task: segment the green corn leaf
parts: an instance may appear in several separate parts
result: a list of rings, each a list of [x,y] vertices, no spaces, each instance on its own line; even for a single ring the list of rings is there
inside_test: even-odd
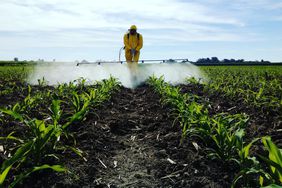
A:
[[[8,136],[4,137],[0,137],[0,140],[11,140],[16,141],[22,143],[24,142],[22,139],[12,136],[15,132],[11,132]]]
[[[238,181],[239,180],[242,178],[244,178],[246,175],[257,174],[261,175],[261,177],[265,177],[265,178],[269,179],[269,174],[265,172],[261,169],[251,168],[246,168],[242,170],[235,176],[235,177],[232,183],[231,188],[235,188]]]
[[[4,162],[1,167],[0,184],[1,185],[2,185],[13,164],[17,163],[15,162],[19,162],[19,163],[24,160],[26,155],[31,149],[33,142],[31,141],[18,148],[18,149],[14,155],[9,159],[5,161]]]
[[[280,181],[282,184],[281,178],[282,166],[281,166],[275,162],[260,155],[258,155],[259,157],[260,158],[268,164],[271,168],[270,174],[272,174],[272,178],[278,180],[276,181]]]
[[[282,188],[282,186],[276,184],[273,184],[266,186],[260,188]]]
[[[233,136],[234,140],[236,138],[237,145],[240,144],[244,144],[242,143],[243,141],[242,140],[244,136],[245,132],[244,129],[239,129],[235,131],[235,136]]]
[[[51,169],[57,172],[66,172],[67,170],[66,168],[60,165],[51,165],[53,166],[47,165],[46,164],[38,167],[33,167],[35,168],[31,171],[34,172],[40,170],[47,169]]]
[[[33,141],[32,140],[28,142],[23,145],[19,148],[17,150],[15,154],[9,159],[5,161],[4,162],[1,167],[1,171],[3,171],[10,166],[17,162],[20,162],[27,154],[28,153],[29,153],[33,144]]]
[[[3,184],[6,178],[6,177],[8,174],[12,166],[11,164],[10,166],[6,167],[2,173],[0,175],[0,186],[1,188]]]
[[[41,152],[40,151],[48,142],[51,138],[52,136],[56,134],[55,129],[53,125],[49,125],[46,129],[45,131],[41,136],[41,138],[37,138],[36,142],[37,142],[39,147],[35,148],[37,149],[37,152]]]
[[[280,183],[282,183],[282,153],[280,149],[272,142],[270,137],[268,136],[262,138],[262,142],[269,152],[269,160],[267,160],[263,157],[261,156],[270,166],[273,173],[277,175],[279,179]]]
[[[85,116],[86,115],[88,111],[88,107],[90,103],[90,101],[86,101],[83,106],[81,110],[77,112],[73,115],[72,115],[67,123],[62,126],[63,129],[67,128],[68,126],[74,122],[78,121],[82,121]]]
[[[257,139],[253,139],[247,146],[243,147],[242,151],[242,155],[244,155],[241,157],[247,158],[249,155],[249,151],[251,146],[261,138],[255,138]]]
[[[77,93],[75,92],[73,92],[73,100],[72,101],[74,106],[77,112],[78,111],[79,111],[81,107],[80,106],[80,99]]]
[[[40,120],[35,119],[37,120],[35,120],[36,127],[39,131],[39,135],[41,135],[45,133],[46,131],[46,127],[44,121]]]
[[[28,86],[28,95],[30,95],[32,90],[31,86],[29,84]]]
[[[19,103],[17,103],[13,106],[12,111],[16,112],[20,111],[21,107]]]
[[[87,161],[87,160],[83,155],[83,151],[80,150],[80,149],[70,146],[64,146],[69,149],[75,153],[79,156],[84,160]]]
[[[1,112],[7,114],[11,116],[16,120],[23,121],[23,116],[15,111],[6,109],[0,109]]]
[[[52,118],[55,124],[56,123],[57,123],[61,116],[60,103],[62,102],[59,100],[52,100],[51,109],[52,114]]]
[[[44,165],[36,167],[34,167],[30,169],[25,172],[20,174],[21,175],[16,176],[15,180],[11,183],[9,187],[11,188],[18,184],[20,182],[24,179],[28,177],[31,173],[42,170],[49,169],[50,169],[57,172],[67,172],[67,169],[60,165],[54,165],[52,166],[45,164]]]

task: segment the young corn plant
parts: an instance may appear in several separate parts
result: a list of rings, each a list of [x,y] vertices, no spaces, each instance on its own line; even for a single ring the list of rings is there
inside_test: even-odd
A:
[[[74,108],[75,113],[79,112],[82,108],[83,107],[83,103],[82,99],[83,100],[81,96],[80,96],[75,92],[74,91],[72,95],[73,95],[71,102]]]
[[[78,155],[84,159],[82,151],[77,148],[71,146],[63,145],[60,141],[60,137],[64,134],[66,134],[64,129],[65,127],[59,124],[62,113],[60,106],[61,100],[53,100],[50,108],[52,123],[45,124],[45,121],[36,119],[28,120],[24,119],[24,123],[30,128],[31,132],[31,137],[22,140],[18,138],[14,137],[10,134],[6,137],[1,139],[5,139],[9,140],[18,141],[19,143],[15,150],[15,151],[11,158],[9,158],[2,164],[0,174],[0,186],[4,186],[5,180],[11,169],[14,171],[22,171],[21,173],[13,176],[13,180],[10,186],[12,187],[20,182],[27,177],[32,173],[40,170],[51,169],[58,172],[68,172],[62,165],[58,164],[52,165],[46,164],[42,164],[45,158],[52,158],[56,160],[60,160],[60,156],[57,153],[61,151],[70,150]],[[22,167],[29,163],[33,167],[26,169],[23,172]]]
[[[212,132],[210,135],[210,139],[208,140],[213,142],[212,146],[213,146],[209,151],[209,156],[222,159],[224,161],[232,161],[232,160],[236,161],[238,146],[242,146],[243,144],[244,129],[248,120],[248,118],[243,115],[234,115],[220,114],[215,116],[215,117],[211,119],[212,123]]]
[[[24,118],[28,118],[28,114],[31,110],[36,108],[36,106],[40,103],[42,96],[38,94],[33,97],[31,97],[31,88],[32,87],[28,86],[28,94],[26,98],[21,102],[16,103],[14,106],[6,108],[0,108],[0,111],[5,114],[10,115],[14,120],[23,121]]]
[[[240,168],[240,170],[238,174],[236,174],[235,178],[234,178],[232,183],[231,188],[233,188],[237,187],[239,181],[241,181],[240,184],[242,184],[248,187],[251,187],[259,185],[258,184],[256,176],[259,174],[264,177],[269,177],[267,173],[263,170],[261,165],[260,163],[255,156],[251,156],[250,153],[250,149],[253,144],[260,140],[260,138],[256,138],[246,145],[243,141],[243,138],[241,141],[237,142],[237,147],[238,159],[234,159],[234,160],[238,165]]]
[[[0,139],[18,141],[19,144],[15,148],[16,150],[12,157],[8,159],[2,164],[1,169],[1,178],[0,185],[2,185],[8,173],[13,166],[17,166],[14,168],[20,168],[21,164],[25,163],[29,156],[33,155],[36,162],[44,155],[43,149],[46,145],[53,135],[58,135],[58,132],[53,125],[46,127],[44,121],[34,120],[29,121],[23,118],[24,116],[18,113],[17,114],[17,109],[20,109],[18,102],[11,110],[1,110],[5,113],[11,116],[15,119],[24,122],[30,129],[34,136],[30,138],[23,140],[13,136],[13,132],[6,137]]]
[[[43,87],[47,85],[48,85],[48,83],[45,79],[44,77],[41,79],[36,80],[38,81],[38,85],[41,87]]]
[[[280,149],[272,142],[270,137],[268,136],[266,136],[261,139],[263,144],[265,148],[268,152],[268,158],[264,157],[265,156],[259,155],[259,156],[269,167],[268,173],[270,178],[266,178],[262,176],[260,178],[260,185],[262,186],[270,183],[274,184],[282,185],[282,149]]]
[[[60,164],[42,164],[43,160],[49,158],[58,161],[60,158],[60,151],[70,150],[82,157],[84,157],[82,151],[74,147],[62,144],[60,137],[68,135],[67,128],[75,122],[83,121],[89,111],[90,107],[98,104],[110,98],[110,94],[119,88],[119,83],[112,76],[110,79],[98,82],[95,88],[87,87],[82,83],[83,86],[77,88],[74,83],[70,83],[67,85],[61,85],[57,88],[55,90],[54,94],[43,95],[31,97],[31,87],[28,96],[24,101],[6,109],[1,109],[0,114],[3,115],[8,115],[26,125],[30,131],[28,137],[22,139],[15,137],[13,132],[8,135],[8,136],[0,138],[0,140],[8,140],[13,141],[16,145],[13,150],[9,150],[12,157],[7,157],[1,166],[0,173],[0,187],[6,186],[9,181],[11,187],[15,186],[32,173],[40,170],[51,169],[58,172],[64,172],[68,171]],[[32,119],[26,115],[30,109],[29,107],[37,107],[38,97],[50,98],[52,103],[49,109],[50,113],[45,113],[45,116],[49,116],[44,120]],[[73,107],[73,113],[63,114],[63,110],[61,110],[61,103],[63,103],[66,107],[71,98],[72,99]],[[68,121],[62,124],[61,119],[62,117],[66,117]]]
[[[83,121],[86,117],[90,109],[93,105],[97,105],[109,99],[113,91],[118,89],[119,85],[119,82],[115,79],[111,77],[110,79],[101,81],[97,83],[98,87],[94,89],[91,89],[86,92],[82,92],[81,94],[75,93],[77,92],[72,92],[73,97],[72,98],[72,104],[74,108],[74,112],[71,116],[67,118],[69,120],[62,127],[64,130],[70,125],[75,122]]]
[[[75,122],[79,122],[84,120],[89,110],[90,101],[88,100],[89,101],[85,101],[85,102],[80,109],[80,110],[71,115],[68,119],[68,123],[67,121],[62,127],[64,129],[65,129]]]
[[[258,184],[264,188],[276,188],[281,187],[282,183],[282,175],[281,177],[282,171],[282,149],[279,149],[271,140],[270,136],[266,136],[262,138],[257,138],[255,139],[247,145],[241,148],[239,152],[241,167],[240,165],[241,170],[234,179],[232,184],[232,188],[237,186],[239,180],[243,179],[244,185],[255,185],[253,184],[249,184],[250,180],[251,180],[250,175],[259,175],[259,183]],[[261,155],[258,155],[259,158],[268,165],[269,168],[265,169],[256,158],[249,155],[249,150],[253,143],[258,142],[256,141],[261,140],[265,148],[268,152],[268,158]]]
[[[44,121],[34,119],[30,121],[25,121],[28,125],[33,133],[32,137],[24,140],[17,148],[14,154],[9,158],[1,165],[0,178],[0,186],[3,186],[6,178],[11,169],[16,170],[21,168],[25,164],[31,162],[29,161],[34,161],[34,166],[22,172],[18,175],[13,177],[13,181],[11,185],[15,185],[23,179],[33,172],[40,170],[47,169],[45,168],[50,168],[56,171],[67,171],[62,165],[51,166],[47,164],[41,165],[40,162],[43,159],[47,157],[55,156],[52,149],[56,144],[57,138],[61,133],[61,129],[52,125],[45,126]]]
[[[211,135],[211,127],[209,119],[207,110],[203,110],[203,105],[200,105],[194,101],[189,103],[184,103],[186,104],[185,108],[182,109],[178,108],[178,116],[177,118],[180,123],[182,130],[182,137],[181,144],[187,136],[195,136],[201,138],[202,140],[206,140],[207,135]]]
[[[157,92],[161,95],[163,103],[170,105],[173,107],[176,118],[179,122],[182,129],[182,135],[181,144],[188,135],[200,137],[204,134],[210,134],[210,127],[207,120],[208,118],[207,114],[208,114],[207,110],[203,110],[203,105],[198,104],[195,100],[198,100],[198,96],[186,94],[181,94],[179,87],[173,87],[164,81],[163,77],[157,78],[153,76],[147,82],[154,87]]]
[[[23,121],[24,118],[22,114],[21,115],[22,109],[22,108],[20,104],[21,103],[16,103],[14,106],[9,109],[10,108],[6,109],[0,108],[0,112],[2,112],[4,114],[10,115],[13,119],[21,121]]]
[[[267,108],[267,111],[275,112],[276,113],[281,111],[282,106],[280,101],[282,97],[281,95],[282,91],[281,80],[281,71],[280,67],[231,67],[211,67],[203,69],[209,79],[209,81],[204,83],[204,90],[210,93],[219,93],[229,99],[234,100],[240,100],[244,101],[245,105],[253,106],[262,111]]]

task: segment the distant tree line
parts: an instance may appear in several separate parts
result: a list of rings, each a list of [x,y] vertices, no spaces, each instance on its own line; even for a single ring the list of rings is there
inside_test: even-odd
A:
[[[271,63],[270,61],[263,61],[265,60],[257,61],[246,61],[243,59],[237,59],[239,60],[231,59],[226,59],[220,60],[216,57],[213,57],[209,58],[201,58],[196,61],[197,64],[236,64],[253,63],[251,64],[255,63],[257,64],[264,63],[262,64]]]

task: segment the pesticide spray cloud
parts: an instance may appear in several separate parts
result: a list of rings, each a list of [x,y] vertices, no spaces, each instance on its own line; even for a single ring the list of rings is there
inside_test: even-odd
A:
[[[121,82],[123,86],[130,88],[134,88],[143,83],[148,78],[153,75],[157,77],[164,76],[165,81],[169,82],[172,84],[178,84],[185,83],[185,79],[190,77],[201,78],[201,72],[196,66],[189,63],[156,63],[152,64],[146,63],[142,64],[138,64],[137,69],[136,75],[132,75],[132,71],[127,64],[111,63],[99,64],[84,64],[77,66],[73,63],[61,63],[57,62],[55,63],[47,63],[43,65],[37,65],[32,73],[29,78],[29,83],[34,84],[38,84],[38,79],[42,79],[46,80],[49,85],[54,85],[62,83],[66,83],[82,78],[86,79],[90,83],[101,80],[107,79],[111,76],[117,78]]]

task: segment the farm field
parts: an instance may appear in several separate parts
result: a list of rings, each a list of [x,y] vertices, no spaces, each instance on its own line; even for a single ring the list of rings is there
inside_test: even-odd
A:
[[[135,89],[124,88],[115,77],[88,85],[84,79],[78,79],[73,82],[49,87],[44,79],[38,81],[38,85],[29,85],[26,80],[33,66],[2,66],[0,72],[0,187],[108,187],[262,187],[266,186],[274,187],[282,184],[282,66],[234,66],[200,67],[206,79],[187,78],[186,83],[173,86],[165,82],[163,78],[151,77],[144,83]]]

